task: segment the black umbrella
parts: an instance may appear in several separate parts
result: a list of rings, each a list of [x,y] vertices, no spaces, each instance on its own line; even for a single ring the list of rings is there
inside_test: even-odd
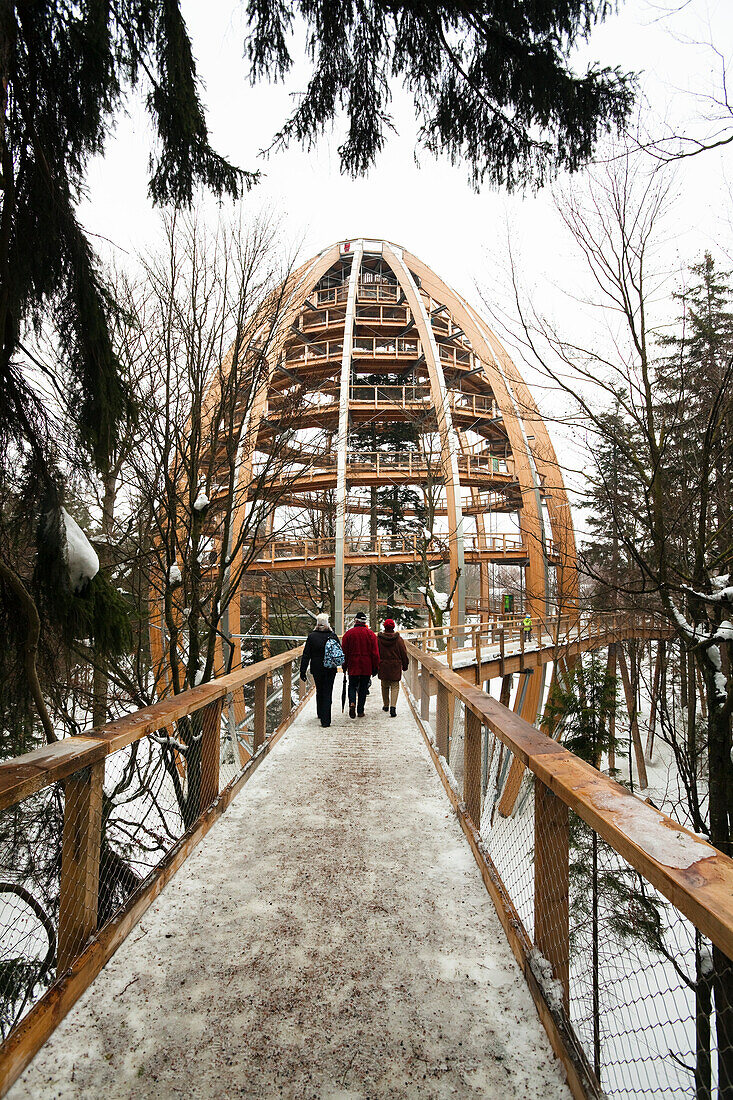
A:
[[[343,674],[342,695],[342,713],[345,708],[346,697],[347,691],[347,674],[345,669]]]

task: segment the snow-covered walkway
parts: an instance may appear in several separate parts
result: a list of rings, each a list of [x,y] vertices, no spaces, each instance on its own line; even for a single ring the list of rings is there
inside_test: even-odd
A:
[[[565,1100],[570,1096],[473,859],[402,696],[397,720],[383,714],[373,689],[364,721],[337,715],[330,730],[321,730],[311,703],[155,903],[8,1095],[14,1100],[54,1098],[230,1097],[365,1100],[400,1097]]]

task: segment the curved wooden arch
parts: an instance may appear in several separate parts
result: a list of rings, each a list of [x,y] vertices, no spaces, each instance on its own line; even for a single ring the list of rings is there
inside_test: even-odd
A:
[[[241,567],[241,551],[232,551],[245,524],[256,451],[277,446],[277,421],[264,421],[270,400],[276,405],[287,364],[297,360],[296,379],[321,397],[324,380],[338,403],[331,400],[320,428],[334,442],[335,475],[314,462],[317,477],[304,477],[302,487],[293,486],[288,500],[304,499],[330,484],[336,490],[335,591],[336,629],[343,629],[346,521],[349,511],[349,486],[380,484],[378,463],[375,475],[356,466],[348,449],[353,380],[367,369],[363,348],[354,344],[357,332],[382,332],[372,342],[375,361],[378,338],[398,359],[399,313],[411,320],[406,329],[417,350],[408,366],[424,391],[429,390],[430,427],[420,428],[439,441],[442,491],[441,515],[447,518],[450,583],[455,592],[450,614],[454,627],[464,622],[466,588],[464,534],[466,518],[473,521],[478,539],[486,534],[486,523],[479,504],[487,489],[505,504],[497,511],[517,511],[527,564],[524,568],[526,603],[533,615],[545,615],[551,598],[550,569],[556,569],[556,597],[564,614],[577,606],[577,566],[570,508],[554,448],[530,391],[497,337],[474,309],[415,256],[390,242],[363,238],[331,245],[294,271],[279,290],[283,303],[278,322],[267,343],[266,367],[246,411],[236,463],[236,503],[228,546],[221,548],[232,575]],[[236,592],[221,623],[230,648],[220,667],[236,667],[240,659],[240,592]],[[498,409],[501,415],[484,434],[465,415],[454,420],[452,408],[467,395]],[[542,693],[542,676],[528,677],[519,699],[522,715],[534,722]],[[369,312],[370,303],[381,300],[378,288],[371,296],[361,278],[394,288],[392,320],[386,322],[384,309]],[[469,459],[472,445],[490,458],[505,448],[506,466],[488,464],[483,475]],[[487,596],[490,589],[488,559],[478,561],[481,594]],[[446,344],[453,352],[450,380],[444,366]],[[151,637],[160,623],[160,611],[151,607]],[[322,279],[338,266],[338,281],[323,287]],[[401,363],[373,368],[400,374]],[[473,432],[484,442],[470,445],[466,432]],[[464,517],[461,494],[469,492],[468,510]],[[162,632],[157,629],[156,647],[162,656]],[[405,406],[400,414],[403,420],[414,415]],[[386,484],[390,484],[389,464],[384,462]],[[211,391],[206,404],[211,408],[216,395]],[[292,359],[287,358],[294,348],[303,350]],[[312,311],[326,320],[314,322]]]

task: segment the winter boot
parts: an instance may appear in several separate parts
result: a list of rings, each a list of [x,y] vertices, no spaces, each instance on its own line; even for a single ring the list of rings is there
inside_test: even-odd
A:
[[[356,717],[356,709],[355,704],[350,704],[349,707],[349,714],[350,718],[355,719]]]
[[[382,709],[385,713],[389,711],[389,706],[385,705],[382,708]]]
[[[391,717],[396,717],[396,707],[393,706],[389,708],[390,716]]]

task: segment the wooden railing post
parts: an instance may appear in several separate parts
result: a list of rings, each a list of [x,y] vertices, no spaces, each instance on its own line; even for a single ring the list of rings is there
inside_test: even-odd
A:
[[[535,947],[551,964],[554,976],[561,982],[566,1012],[569,1007],[569,814],[567,805],[535,776],[535,860],[534,891],[534,931]]]
[[[482,739],[482,726],[478,717],[466,707],[465,712],[464,747],[464,795],[468,814],[478,830],[480,826],[482,782],[481,767]]]
[[[254,717],[254,734],[253,751],[256,752],[264,743],[266,735],[266,708],[267,676],[259,676],[255,682]]]
[[[65,801],[61,859],[57,975],[66,971],[92,934],[96,931],[97,922],[104,771],[104,761],[100,761],[74,774],[64,782]]]
[[[436,713],[436,740],[439,752],[447,761],[449,754],[449,727],[450,721],[448,701],[448,689],[438,681]]]
[[[292,663],[289,662],[283,666],[282,681],[281,716],[281,721],[285,721],[291,713],[292,707]]]
[[[420,717],[425,720],[429,720],[430,702],[430,672],[424,664],[421,669],[420,678],[421,691],[420,702]]]
[[[223,697],[213,701],[203,708],[201,716],[202,727],[199,813],[203,813],[218,796],[220,776],[220,746],[222,709],[224,701]]]
[[[413,697],[417,699],[419,688],[419,664],[416,658],[412,657],[410,663],[410,671],[411,679],[410,684]]]
[[[500,660],[500,674],[503,678],[505,674],[505,633],[503,625],[499,630]]]

